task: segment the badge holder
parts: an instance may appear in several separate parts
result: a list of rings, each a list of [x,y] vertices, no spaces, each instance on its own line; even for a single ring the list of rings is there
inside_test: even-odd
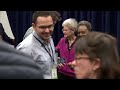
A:
[[[58,79],[57,72],[56,64],[55,66],[54,64],[51,68],[51,79]]]

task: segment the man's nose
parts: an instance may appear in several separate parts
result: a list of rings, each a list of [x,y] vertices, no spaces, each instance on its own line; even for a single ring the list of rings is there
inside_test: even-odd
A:
[[[45,28],[45,32],[50,32],[50,29],[49,28]]]

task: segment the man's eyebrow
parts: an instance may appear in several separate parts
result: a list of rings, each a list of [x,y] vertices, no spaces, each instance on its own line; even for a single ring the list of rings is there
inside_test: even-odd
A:
[[[49,27],[55,25],[53,24],[49,25],[42,25],[38,27]]]

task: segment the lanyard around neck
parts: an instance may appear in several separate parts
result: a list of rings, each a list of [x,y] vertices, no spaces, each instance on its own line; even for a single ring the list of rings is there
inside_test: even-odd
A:
[[[52,56],[50,53],[46,48],[44,44],[36,37],[33,35],[36,39],[38,41],[39,41],[45,50],[46,52],[47,50],[47,52],[53,61],[54,62],[53,50],[51,44],[50,45],[52,53]],[[49,49],[49,48],[48,47],[48,49]]]

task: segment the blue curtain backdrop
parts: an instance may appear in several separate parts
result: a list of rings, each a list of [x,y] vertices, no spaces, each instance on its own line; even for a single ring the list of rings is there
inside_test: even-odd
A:
[[[120,50],[120,11],[58,11],[61,13],[62,19],[59,23],[56,24],[55,29],[53,35],[53,39],[56,46],[61,37],[63,37],[63,34],[61,30],[62,28],[62,23],[65,19],[70,18],[74,18],[78,21],[83,20],[89,20],[87,21],[91,22],[93,29],[93,31],[97,31],[104,32],[108,33],[116,37],[118,40],[119,52]],[[26,31],[31,25],[32,21],[32,15],[34,11],[7,11],[8,16],[12,30],[14,35],[16,39],[16,45],[20,42],[21,42]]]

